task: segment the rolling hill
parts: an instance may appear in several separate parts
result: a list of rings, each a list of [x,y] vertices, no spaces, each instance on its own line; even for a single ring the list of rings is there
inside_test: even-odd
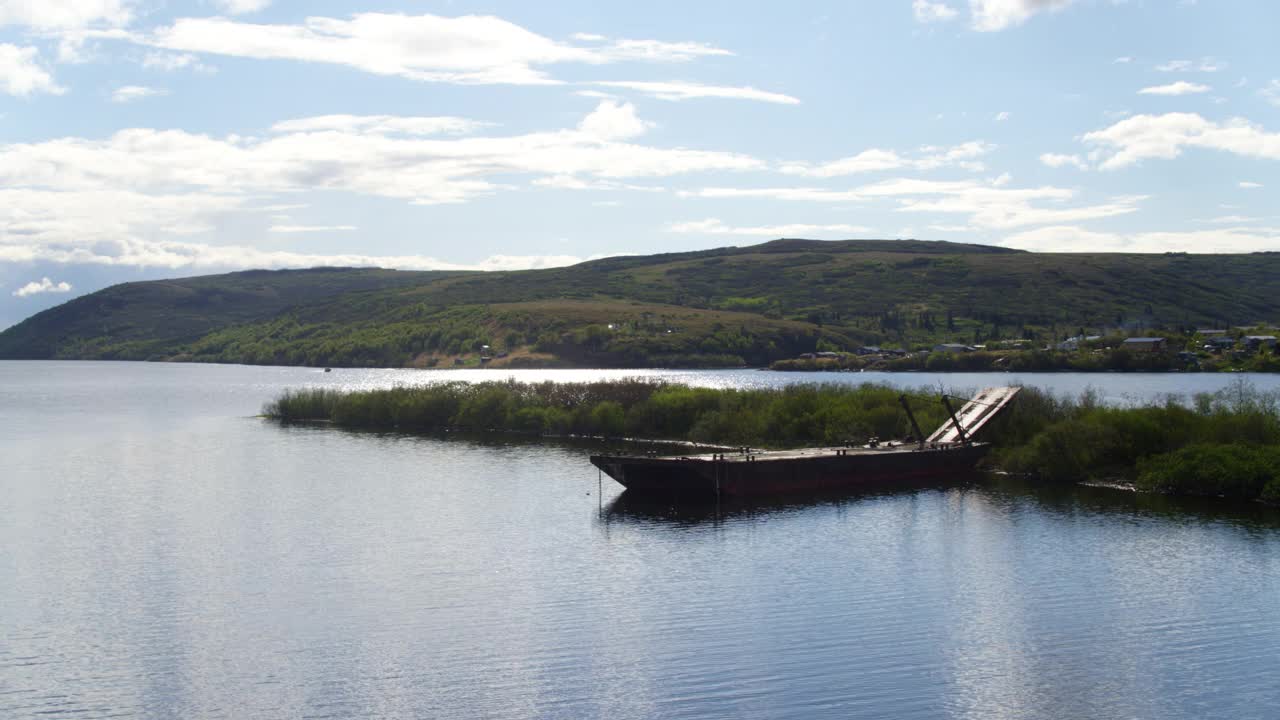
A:
[[[484,344],[505,355],[496,364],[559,364],[585,366],[760,364],[810,350],[851,348],[862,344],[915,345],[947,340],[973,342],[996,338],[1051,338],[1087,329],[1227,325],[1273,321],[1280,307],[1280,254],[1215,255],[1163,254],[1039,254],[978,245],[917,241],[833,241],[779,240],[756,246],[670,254],[609,258],[558,269],[510,272],[414,272],[343,268],[248,272],[117,285],[44,311],[0,334],[0,358],[136,359],[350,366],[419,366],[473,361]]]

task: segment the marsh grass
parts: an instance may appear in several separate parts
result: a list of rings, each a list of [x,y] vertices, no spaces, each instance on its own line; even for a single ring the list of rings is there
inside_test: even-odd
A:
[[[309,389],[287,391],[263,408],[262,415],[285,422],[327,421],[343,427],[438,431],[446,430],[507,431],[537,434],[651,438],[766,447],[788,447],[863,441],[871,437],[895,438],[909,435],[909,424],[897,400],[902,391],[883,385],[800,385],[777,389],[713,389],[642,380],[587,383],[454,382],[355,392]],[[920,423],[928,431],[942,422],[945,415],[935,395],[907,393]]]
[[[1013,409],[997,421],[991,439],[999,443],[991,461],[1004,470],[1031,474],[1050,481],[1117,480],[1132,482],[1140,489],[1164,493],[1220,496],[1280,501],[1280,485],[1273,482],[1274,475],[1280,472],[1280,395],[1259,391],[1243,379],[1216,393],[1195,395],[1185,404],[1178,397],[1140,406],[1118,407],[1104,405],[1090,391],[1078,398],[1054,398],[1036,391],[1023,391]],[[1271,476],[1259,470],[1270,462]]]
[[[263,408],[264,415],[284,422],[327,421],[343,427],[433,432],[450,430],[515,432],[536,435],[627,437],[780,448],[863,442],[872,437],[904,438],[912,431],[898,401],[901,391],[886,385],[798,385],[767,389],[711,389],[642,379],[585,383],[456,382],[353,392],[313,389],[287,391]],[[1263,393],[1242,380],[1219,392],[1130,407],[1108,406],[1091,390],[1076,397],[1059,397],[1026,387],[1011,406],[985,430],[982,438],[997,444],[990,460],[995,467],[1052,481],[1122,480],[1155,492],[1212,495],[1280,501],[1280,395]],[[906,393],[924,433],[929,432],[947,419],[936,393],[916,391]]]

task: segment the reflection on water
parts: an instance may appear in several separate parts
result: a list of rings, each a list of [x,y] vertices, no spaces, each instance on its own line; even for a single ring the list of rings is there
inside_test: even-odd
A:
[[[1041,486],[1007,476],[904,489],[678,509],[627,495],[586,461],[594,446],[501,438],[478,441],[278,425],[251,418],[265,400],[300,381],[347,382],[364,371],[94,363],[0,363],[0,717],[269,718],[291,717],[668,718],[1271,718],[1280,701],[1275,659],[1280,653],[1280,520],[1273,509],[1088,488]]]
[[[1280,529],[1280,508],[1259,503],[1212,498],[1161,495],[1134,491],[1130,489],[1100,486],[1042,483],[1023,477],[999,474],[988,474],[984,476],[988,491],[1012,497],[1024,497],[1035,501],[1045,512],[1056,513],[1090,512],[1142,518],[1159,518],[1186,523],[1219,523],[1264,533]]]
[[[971,486],[983,476],[976,474],[965,474],[949,479],[931,479],[892,486],[791,494],[783,496],[751,497],[708,497],[698,496],[676,499],[659,495],[648,495],[625,490],[615,497],[604,510],[601,518],[606,522],[632,522],[644,524],[683,526],[739,520],[758,520],[773,515],[784,515],[821,507],[840,509],[859,502],[933,490],[941,490]]]

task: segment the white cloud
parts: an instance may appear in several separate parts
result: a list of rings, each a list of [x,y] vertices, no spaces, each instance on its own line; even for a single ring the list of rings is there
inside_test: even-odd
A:
[[[617,191],[621,190],[641,192],[663,192],[665,188],[654,186],[629,184],[609,180],[595,179],[585,179],[572,175],[553,175],[538,178],[531,182],[533,186],[538,187],[565,190],[598,190]]]
[[[800,175],[814,177],[833,177],[868,172],[898,169],[906,166],[911,162],[894,151],[873,148],[861,152],[855,155],[815,166],[798,163],[783,165],[780,169],[784,174]]]
[[[608,81],[596,81],[593,85],[634,90],[662,100],[675,101],[703,98],[742,99],[781,104],[800,104],[799,99],[786,95],[757,89],[749,86],[743,87],[713,86],[687,82]]]
[[[210,193],[151,195],[121,190],[63,191],[0,188],[0,262],[42,262],[198,270],[330,266],[371,266],[406,269],[490,270],[553,267],[577,263],[583,259],[567,255],[495,256],[473,263],[453,263],[422,255],[386,256],[355,254],[314,254],[268,250],[236,245],[219,245],[174,238],[212,230],[212,220],[238,210],[264,210],[247,206],[240,197]]]
[[[459,202],[512,187],[501,183],[512,175],[581,177],[587,180],[666,177],[693,172],[761,169],[763,162],[742,154],[681,148],[667,149],[630,142],[649,125],[637,116],[634,106],[604,101],[573,129],[508,136],[472,136],[457,138],[405,137],[390,131],[420,129],[424,119],[354,118],[334,116],[281,123],[277,128],[306,128],[262,138],[231,136],[221,139],[174,130],[127,129],[103,140],[64,138],[37,143],[0,146],[6,161],[0,165],[0,185],[77,189],[123,188],[147,192],[170,192],[175,189],[236,190],[243,193],[271,193],[325,189],[404,199],[421,204]]]
[[[161,51],[148,51],[142,61],[142,66],[146,69],[170,72],[189,68],[198,72],[207,73],[216,73],[216,68],[199,61],[196,55],[189,53],[176,53]]]
[[[43,277],[40,281],[33,281],[28,283],[12,293],[13,296],[23,298],[38,294],[49,293],[66,293],[72,291],[72,287],[67,281],[55,283],[47,277]]]
[[[168,91],[160,88],[132,85],[126,85],[113,90],[111,98],[114,103],[127,103],[142,99],[149,97],[167,95]]]
[[[598,34],[579,32],[571,35],[571,38],[578,41],[591,43],[604,42],[608,40],[606,36]]]
[[[979,31],[997,31],[1023,24],[1035,14],[1046,11],[1058,11],[1072,4],[1075,0],[969,0],[972,26]]]
[[[652,40],[616,39],[611,45],[600,48],[590,48],[594,54],[589,62],[597,63],[627,61],[668,62],[686,62],[707,56],[732,56],[733,52],[704,43],[694,42],[671,42]]]
[[[1190,94],[1203,93],[1213,89],[1209,86],[1202,84],[1183,81],[1176,81],[1176,82],[1164,85],[1146,87],[1139,90],[1138,94],[1170,96],[1178,96]]]
[[[1238,187],[1242,189],[1256,189],[1261,188],[1264,186],[1260,183],[1248,181],[1242,181],[1238,183]]]
[[[149,33],[129,35],[134,42],[174,51],[338,64],[375,74],[399,76],[424,81],[469,84],[558,84],[540,68],[561,63],[603,64],[622,61],[683,62],[705,56],[730,55],[729,51],[703,43],[621,39],[602,45],[575,45],[554,41],[500,18],[489,16],[450,17],[363,12],[348,19],[310,17],[301,25],[255,24],[223,18],[183,18]]]
[[[954,166],[973,171],[980,171],[984,169],[984,165],[974,159],[987,154],[997,147],[993,144],[982,141],[970,141],[961,144],[945,148],[936,146],[924,146],[919,149],[922,154],[914,163],[914,167],[925,170]]]
[[[844,224],[791,224],[768,226],[751,226],[745,227],[725,225],[719,218],[709,218],[703,220],[674,223],[667,226],[667,232],[701,234],[782,237],[801,237],[838,236],[845,237],[849,235],[870,232],[868,227]]]
[[[1000,122],[1007,121],[1011,116],[1010,112],[1005,111],[1001,111],[995,117],[995,121]]]
[[[858,190],[832,190],[820,188],[803,187],[736,188],[720,187],[710,187],[692,191],[682,190],[677,193],[679,197],[691,198],[736,199],[742,198],[835,203],[856,203],[869,199]]]
[[[0,44],[0,91],[10,95],[24,97],[37,93],[62,94],[65,90],[56,84],[51,74],[38,63],[38,50],[34,47],[20,47],[10,44]]]
[[[1088,164],[1079,155],[1071,154],[1045,153],[1040,156],[1040,160],[1044,165],[1054,168],[1058,168],[1069,166],[1082,170],[1088,170]]]
[[[876,170],[896,170],[910,164],[910,160],[905,158],[891,150],[881,150],[875,148],[862,151],[858,154],[819,165],[808,165],[797,163],[782,165],[781,171],[789,176],[803,176],[825,178],[841,176],[851,176],[851,174],[876,172]]]
[[[653,125],[639,118],[634,105],[627,103],[619,103],[607,100],[601,102],[594,111],[585,117],[579,124],[578,129],[586,135],[603,141],[618,140],[635,137],[643,134]]]
[[[1258,222],[1261,218],[1239,215],[1226,215],[1200,220],[1198,222],[1209,224],[1241,225]]]
[[[1176,252],[1201,253],[1243,253],[1274,250],[1280,242],[1280,231],[1274,228],[1227,228],[1207,230],[1124,233],[1095,232],[1076,226],[1052,226],[1023,232],[1004,238],[999,245],[1040,252],[1128,252],[1151,253]]]
[[[915,19],[919,22],[925,23],[942,22],[952,20],[958,15],[958,11],[945,3],[926,0],[913,0],[912,8]]]
[[[757,198],[834,203],[851,203],[887,199],[897,200],[896,212],[967,215],[969,224],[979,228],[1004,229],[1034,225],[1070,222],[1116,216],[1135,212],[1145,196],[1117,196],[1101,204],[1072,206],[1064,204],[1075,198],[1075,190],[1049,186],[1030,188],[1010,188],[1006,176],[984,181],[938,181],[902,178],[884,181],[844,191],[836,191],[817,188],[707,188],[679,193],[685,197],[720,198]]]
[[[862,173],[907,168],[927,170],[954,166],[973,171],[981,171],[985,167],[977,159],[993,150],[996,146],[982,141],[972,141],[946,148],[931,146],[922,146],[915,157],[905,157],[892,150],[871,148],[852,156],[817,165],[801,163],[788,163],[781,166],[780,171],[785,174],[826,178]]]
[[[1258,90],[1258,95],[1271,104],[1280,107],[1280,79],[1272,79],[1268,84]]]
[[[273,0],[215,0],[215,4],[224,12],[234,15],[247,14],[261,11],[269,6]]]
[[[1130,63],[1135,59],[1130,56],[1122,56],[1120,57],[1116,57],[1113,61],[1114,64],[1125,64]]]
[[[1280,134],[1267,132],[1260,127],[1239,118],[1220,123],[1211,121],[1193,113],[1169,113],[1161,115],[1137,115],[1118,122],[1108,128],[1088,133],[1083,138],[1084,142],[1099,146],[1105,159],[1100,167],[1105,170],[1117,169],[1135,164],[1145,159],[1170,159],[1178,157],[1186,147],[1218,150],[1242,156],[1266,159],[1280,159]]]
[[[763,169],[765,163],[746,155],[693,149],[652,147],[635,141],[647,126],[630,104],[604,102],[572,128],[508,136],[425,137],[417,133],[470,128],[455,118],[402,118],[386,116],[328,116],[281,123],[265,136],[219,138],[176,130],[126,129],[104,139],[64,138],[0,146],[0,262],[41,260],[173,267],[252,266],[260,264],[305,264],[308,256],[267,255],[243,248],[225,250],[176,238],[211,233],[234,216],[285,209],[298,204],[297,193],[322,190],[401,199],[417,204],[451,203],[528,186],[511,183],[513,178],[556,179],[554,187],[605,187],[616,190],[662,190],[622,182],[629,178],[656,178],[694,172]],[[438,262],[404,260],[395,266],[416,267]]]
[[[412,255],[311,254],[282,251],[266,251],[251,247],[211,245],[199,243],[148,240],[126,243],[122,242],[73,252],[41,247],[25,247],[0,244],[0,261],[47,262],[154,268],[204,270],[265,269],[318,267],[377,267],[406,270],[475,270],[486,271],[538,269],[567,266],[583,262],[585,258],[569,255],[496,255],[471,263],[446,262],[430,256]]]
[[[317,226],[309,225],[273,225],[268,228],[268,232],[275,233],[292,234],[326,232],[338,232],[357,231],[358,227],[350,225]]]
[[[275,133],[341,132],[384,135],[399,134],[405,135],[470,134],[490,125],[465,118],[447,116],[409,117],[385,115],[359,115],[336,114],[297,119],[276,123],[270,128]]]
[[[1167,72],[1204,72],[1208,73],[1217,72],[1226,68],[1226,63],[1210,57],[1205,57],[1198,61],[1184,60],[1172,60],[1155,66],[1156,71]]]
[[[134,3],[130,0],[0,0],[0,26],[9,25],[24,26],[44,31],[81,29],[92,26],[122,26],[129,22],[131,15],[131,7]]]

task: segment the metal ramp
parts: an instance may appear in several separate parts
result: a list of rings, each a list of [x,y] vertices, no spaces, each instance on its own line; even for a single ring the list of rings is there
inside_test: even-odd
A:
[[[955,419],[963,429],[965,437],[969,439],[1002,410],[1022,388],[1016,386],[985,388],[968,401],[955,415]],[[926,439],[926,443],[952,443],[961,441],[961,433],[949,418]]]

